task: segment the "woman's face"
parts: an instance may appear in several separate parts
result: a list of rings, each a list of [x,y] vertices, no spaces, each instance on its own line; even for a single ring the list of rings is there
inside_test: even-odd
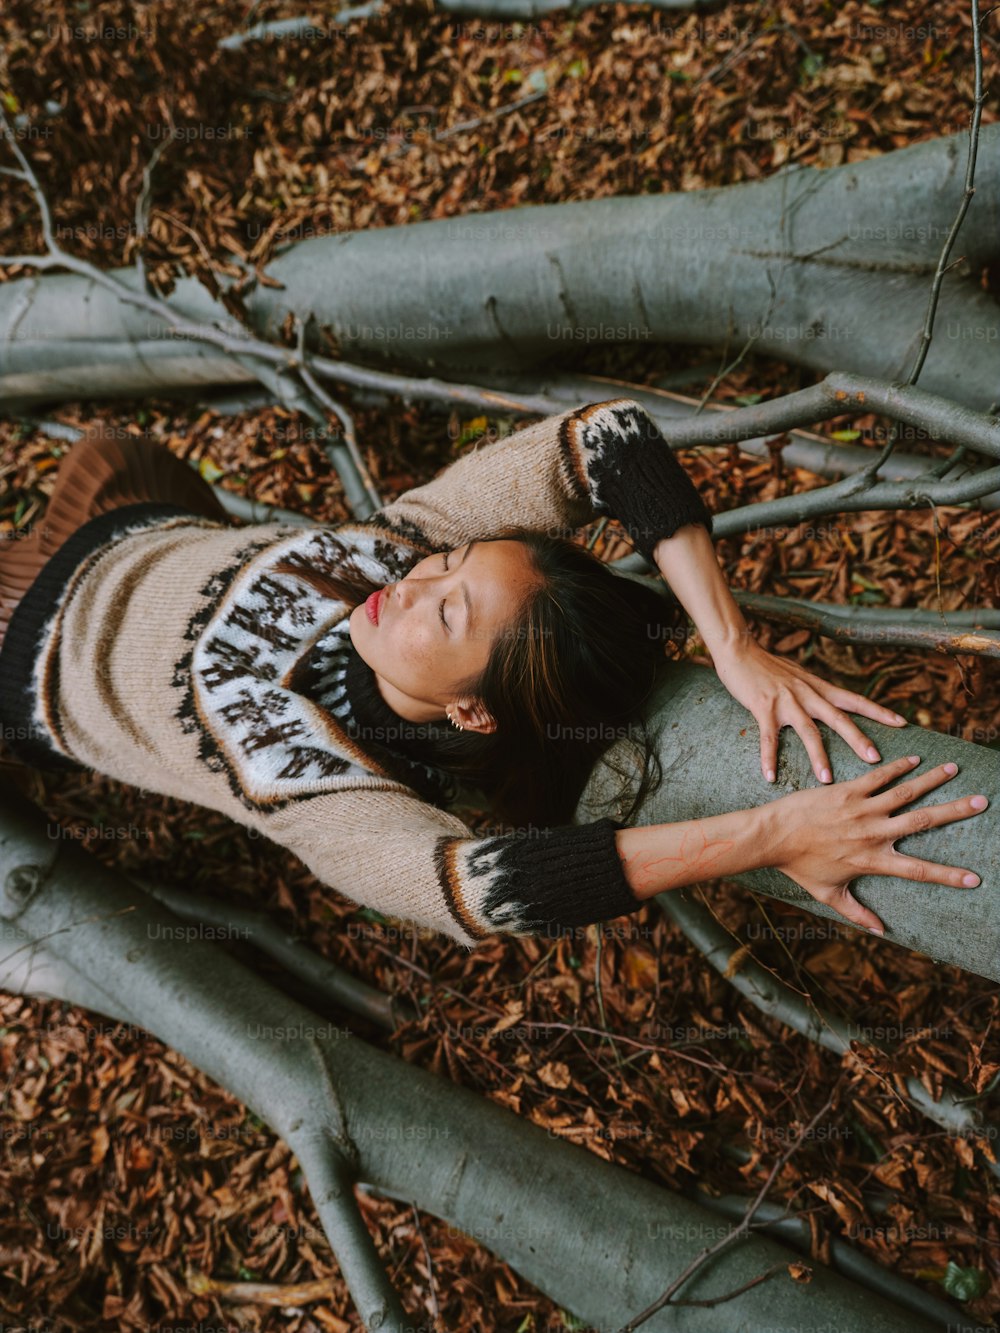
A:
[[[491,731],[495,726],[487,711],[459,689],[462,680],[483,672],[497,637],[512,620],[524,596],[540,581],[524,544],[514,540],[479,540],[419,560],[401,581],[386,586],[352,611],[348,622],[352,641],[361,658],[374,670],[381,695],[393,710],[410,721],[422,722],[451,716],[468,730]]]

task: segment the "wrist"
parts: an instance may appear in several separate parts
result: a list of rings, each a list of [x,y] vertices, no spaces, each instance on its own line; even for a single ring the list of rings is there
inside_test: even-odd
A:
[[[739,620],[726,621],[709,629],[699,628],[702,639],[713,658],[724,656],[731,659],[741,653],[748,652],[759,646],[741,617]]]
[[[722,879],[771,865],[773,852],[769,809],[765,806],[748,808],[671,824],[632,826],[616,830],[615,839],[625,878],[636,900],[644,900],[662,892],[711,879]]]
[[[755,829],[759,850],[759,862],[753,869],[779,868],[788,861],[789,849],[797,830],[797,823],[793,808],[786,795],[771,800],[756,808],[757,819]]]
[[[710,537],[703,527],[687,525],[670,537],[661,539],[653,549],[654,560],[660,573],[695,624],[710,653],[732,654],[745,647],[751,636],[741,610],[728,586]]]

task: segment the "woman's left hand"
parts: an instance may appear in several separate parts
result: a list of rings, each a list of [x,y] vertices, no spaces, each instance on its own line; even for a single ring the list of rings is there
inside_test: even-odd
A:
[[[774,781],[777,767],[778,733],[783,726],[792,726],[801,738],[820,782],[833,781],[822,735],[813,718],[821,720],[838,733],[860,758],[873,763],[881,758],[876,748],[843,709],[891,726],[907,725],[905,718],[863,696],[838,687],[815,676],[795,662],[772,655],[746,635],[738,648],[721,650],[713,660],[718,676],[732,696],[754,715],[760,731],[762,771],[767,781]]]

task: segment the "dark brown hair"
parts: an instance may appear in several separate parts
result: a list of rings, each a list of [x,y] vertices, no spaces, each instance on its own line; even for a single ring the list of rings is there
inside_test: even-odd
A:
[[[522,541],[539,579],[523,599],[512,620],[496,638],[483,673],[460,683],[457,690],[481,700],[498,724],[490,734],[456,729],[447,723],[430,728],[424,761],[485,792],[500,820],[512,825],[569,823],[595,762],[619,737],[631,740],[642,753],[641,778],[629,807],[613,816],[625,824],[663,776],[655,750],[638,712],[656,684],[668,655],[678,655],[688,632],[686,615],[669,592],[615,573],[583,546],[563,536],[510,525],[488,539]],[[335,570],[306,569],[293,565],[284,569],[354,608],[382,583],[372,581],[358,566],[348,549]],[[635,780],[632,764],[627,773],[611,765],[624,778]]]

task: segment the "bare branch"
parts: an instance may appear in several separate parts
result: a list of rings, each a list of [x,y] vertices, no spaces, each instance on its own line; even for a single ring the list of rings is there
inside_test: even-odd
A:
[[[953,1306],[904,1281],[896,1274],[878,1265],[832,1231],[829,1235],[830,1256],[834,1267],[856,1281],[902,1306],[920,1318],[936,1318],[943,1327],[954,1320]],[[763,1231],[786,1243],[794,1244],[806,1255],[812,1254],[812,1233],[808,1218],[801,1213],[792,1215],[778,1205],[765,1202],[759,1206],[757,1215]],[[697,1187],[692,1195],[706,1207],[731,1219],[741,1217],[747,1202],[738,1195],[711,1195]],[[877,1195],[870,1199],[862,1195],[877,1211],[883,1200]],[[958,1238],[963,1233],[956,1227],[952,1233]],[[981,1239],[973,1232],[967,1238],[974,1240]]]
[[[833,372],[815,385],[768,401],[702,418],[669,424],[664,432],[673,448],[687,448],[699,445],[738,443],[741,439],[779,433],[797,427],[841,416],[853,417],[875,412],[926,430],[932,439],[943,439],[963,444],[988,456],[1000,458],[1000,421],[911,386],[883,382],[856,375]]]
[[[288,1134],[287,1140],[297,1157],[308,1182],[312,1199],[365,1328],[403,1333],[412,1326],[389,1279],[354,1195],[355,1166],[328,1135],[317,1133],[315,1126],[307,1125]]]
[[[295,1307],[332,1296],[335,1290],[335,1283],[329,1278],[286,1284],[216,1279],[189,1267],[185,1273],[185,1279],[191,1292],[197,1295],[215,1296],[232,1303],[247,1305],[253,1304],[275,1307]]]
[[[35,257],[0,257],[0,264],[7,266],[30,264],[40,268],[61,267],[87,278],[115,294],[120,301],[140,307],[168,324],[176,335],[211,344],[230,352],[280,398],[287,402],[290,373],[299,368],[293,353],[256,339],[240,324],[230,319],[230,331],[224,331],[216,324],[209,326],[195,324],[183,317],[166,301],[142,291],[135,292],[118,279],[60,248],[53,237],[47,201],[33,173],[29,178],[42,214],[48,255]],[[350,449],[331,446],[336,456],[330,458],[340,472],[347,498],[358,517],[364,517],[382,504],[367,474],[358,473],[356,459],[360,457],[355,444],[353,455]],[[296,404],[325,430],[326,423],[317,406],[311,401]],[[15,141],[1,108],[0,126],[29,172],[30,168]]]
[[[753,1217],[780,1171],[823,1116],[830,1110],[837,1091],[837,1087],[824,1104],[816,1113],[797,1139],[793,1141],[777,1161],[773,1164],[768,1176],[743,1218],[729,1234],[721,1238],[713,1245],[704,1249],[667,1288],[658,1299],[620,1329],[618,1333],[631,1333],[666,1305],[674,1303],[673,1296],[687,1280],[714,1256],[748,1234]],[[725,1299],[731,1299],[739,1292],[731,1292]],[[763,1274],[759,1280],[763,1280],[768,1274]]]
[[[155,148],[143,170],[143,185],[137,198],[135,211],[136,245],[135,267],[145,288],[146,284],[143,254],[143,246],[147,234],[148,216],[152,187],[152,174],[161,155],[172,140],[165,137]]]
[[[759,502],[713,515],[712,537],[720,538],[739,534],[764,526],[790,525],[811,518],[839,513],[917,508],[927,505],[958,505],[991,493],[1000,487],[1000,466],[956,480],[931,483],[922,486],[917,482],[876,483],[864,488],[860,473],[828,486],[766,502]]]
[[[331,397],[319,383],[310,369],[310,361],[305,350],[306,321],[296,316],[295,321],[297,336],[298,374],[309,390],[322,406],[335,415],[341,423],[343,437],[354,466],[364,485],[375,508],[381,507],[381,498],[372,481],[366,465],[361,455],[356,436],[355,424],[352,416],[346,408]]]
[[[916,356],[906,380],[907,385],[915,384],[922,370],[932,339],[933,327],[943,279],[950,267],[948,259],[975,192],[974,182],[982,109],[985,98],[982,75],[983,71],[979,0],[971,0],[974,74],[974,101],[970,124],[970,133],[964,189],[957,213],[942,248],[932,283],[925,319]],[[871,466],[871,476],[875,476],[894,448],[898,435],[898,428],[894,428],[879,457]]]
[[[710,911],[701,895],[685,889],[657,895],[657,902],[664,915],[677,925],[715,970],[762,1013],[786,1025],[809,1040],[840,1056],[851,1052],[856,1060],[865,1063],[861,1054],[853,1050],[852,1042],[861,1042],[862,1027],[854,1025],[813,1000],[810,995],[795,990],[746,951],[742,940],[726,928]],[[903,1080],[907,1102],[935,1123],[974,1142],[979,1137],[992,1142],[1000,1130],[984,1120],[981,1113],[961,1086],[945,1081],[937,1100],[933,1099],[916,1076],[907,1074]],[[896,1051],[889,1042],[874,1039],[862,1042],[892,1057]],[[981,1153],[982,1164],[1000,1179],[1000,1165]],[[742,952],[739,968],[729,966],[736,952]],[[895,1089],[888,1077],[879,1076],[888,1092]]]
[[[408,1020],[414,1017],[406,1005],[355,977],[311,949],[299,938],[286,932],[265,913],[199,895],[154,881],[144,876],[130,875],[130,879],[184,920],[201,922],[228,929],[234,937],[245,941],[282,965],[288,973],[306,984],[313,996],[342,1007],[390,1031],[395,1031],[399,1018]]]
[[[44,241],[48,250],[55,254],[59,249],[55,241],[52,220],[48,202],[28,159],[22,151],[1,107],[0,109],[0,132],[8,141],[13,152],[21,167],[21,177],[29,183],[37,201],[40,213]],[[8,169],[4,174],[11,174]]]
[[[670,1303],[676,1306],[693,1306],[709,1308],[722,1304],[781,1273],[788,1271],[788,1263],[778,1263],[729,1292],[716,1297],[700,1299],[676,1298],[672,1299]]]
[[[940,612],[913,608],[892,608],[849,606],[808,602],[796,599],[750,593],[733,589],[734,598],[744,611],[786,624],[811,629],[837,641],[864,644],[906,645],[954,655],[968,653],[1000,658],[1000,610]],[[987,619],[996,627],[990,630],[984,623]]]

